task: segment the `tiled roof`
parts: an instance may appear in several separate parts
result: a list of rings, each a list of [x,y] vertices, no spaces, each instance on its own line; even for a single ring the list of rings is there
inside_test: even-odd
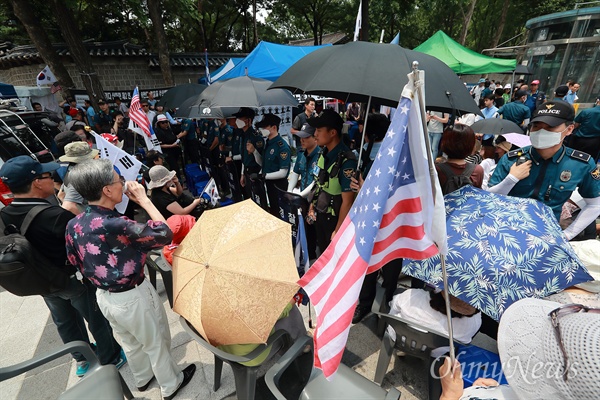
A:
[[[332,33],[328,34],[324,34],[322,37],[322,45],[329,44],[334,45],[348,43],[349,39],[346,34],[342,33]],[[289,43],[290,45],[301,46],[314,45],[314,37],[309,38],[291,41]]]
[[[124,40],[120,41],[108,42],[101,42],[85,41],[84,45],[92,57],[147,57],[150,67],[159,67],[158,55],[149,53],[143,46],[131,44]],[[44,63],[36,48],[32,45],[15,46],[9,42],[0,43],[0,68],[9,68],[29,64]],[[171,66],[176,67],[204,67],[205,62],[204,53],[179,53],[181,54],[170,54]],[[208,54],[210,68],[217,68],[223,65],[228,61],[230,57],[237,57],[244,56],[247,54],[231,53],[210,53]],[[52,44],[59,56],[70,56],[70,51],[65,43]]]

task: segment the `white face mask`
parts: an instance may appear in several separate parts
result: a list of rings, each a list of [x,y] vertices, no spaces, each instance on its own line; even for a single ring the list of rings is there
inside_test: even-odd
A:
[[[549,130],[542,129],[535,131],[530,131],[530,138],[532,146],[536,149],[547,149],[555,146],[561,143],[562,139],[562,133],[568,129],[567,127],[565,130],[557,132],[547,131]]]
[[[264,128],[259,128],[259,130],[260,132],[263,137],[263,138],[267,138],[270,134],[270,131]]]
[[[239,119],[236,119],[235,123],[238,128],[241,129],[247,124],[242,120],[238,118]]]

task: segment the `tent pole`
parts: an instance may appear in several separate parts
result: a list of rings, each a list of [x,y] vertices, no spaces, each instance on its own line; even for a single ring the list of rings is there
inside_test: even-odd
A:
[[[436,180],[435,168],[427,131],[426,115],[423,88],[424,81],[420,81],[418,66],[420,65],[415,60],[412,65],[413,69],[413,73],[412,76],[417,93],[420,105],[421,120],[423,127],[423,133],[425,141],[430,174],[430,181],[434,200],[436,197],[436,191],[435,178]],[[453,338],[453,330],[449,297],[447,275],[444,253],[440,255],[444,288],[443,289],[446,306],[446,312],[448,327],[448,331],[450,350],[451,368],[454,368],[455,356],[455,350]]]

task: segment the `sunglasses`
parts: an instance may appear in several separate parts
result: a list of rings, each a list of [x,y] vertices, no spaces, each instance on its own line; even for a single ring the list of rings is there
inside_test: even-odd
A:
[[[572,314],[581,313],[579,312],[600,314],[600,308],[592,308],[579,304],[568,304],[557,308],[549,313],[550,318],[556,334],[561,352],[563,356],[563,379],[566,383],[568,379],[568,356],[564,347],[559,322],[559,318]]]

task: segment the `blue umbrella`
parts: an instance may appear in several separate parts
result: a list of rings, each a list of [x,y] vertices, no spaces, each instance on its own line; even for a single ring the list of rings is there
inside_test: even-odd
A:
[[[448,254],[446,258],[449,292],[497,320],[513,302],[526,297],[544,297],[576,284],[593,280],[564,236],[550,208],[544,204],[535,200],[494,194],[470,186],[466,186],[445,196],[448,242]],[[420,261],[405,260],[402,272],[431,284],[441,289],[443,285],[440,259],[439,255],[429,259]]]

